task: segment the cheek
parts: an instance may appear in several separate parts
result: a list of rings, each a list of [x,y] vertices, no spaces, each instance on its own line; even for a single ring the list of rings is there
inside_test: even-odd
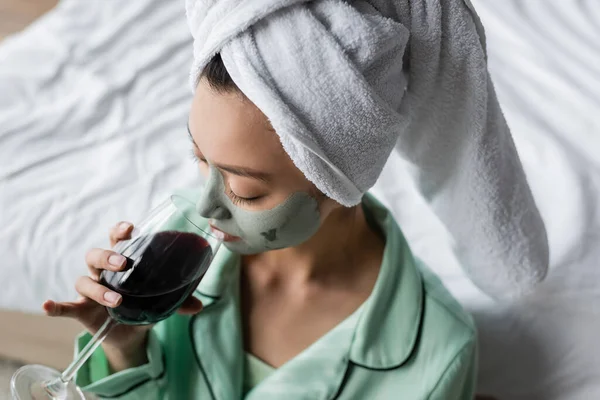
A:
[[[290,192],[284,191],[272,191],[268,197],[264,199],[261,203],[261,210],[270,210],[275,208],[279,205],[287,201],[291,196]]]
[[[306,193],[296,193],[291,196],[283,203],[271,210],[252,212],[246,212],[239,210],[234,211],[235,218],[245,240],[256,248],[261,248],[265,250],[295,246],[310,238],[318,229],[320,225],[319,213],[316,201]]]
[[[278,236],[278,240],[274,243],[279,247],[285,247],[298,245],[312,237],[318,230],[322,222],[319,209],[315,200],[307,195],[296,197],[293,202],[296,204],[288,209],[287,213],[282,213],[279,223],[273,224],[271,230],[277,232]]]

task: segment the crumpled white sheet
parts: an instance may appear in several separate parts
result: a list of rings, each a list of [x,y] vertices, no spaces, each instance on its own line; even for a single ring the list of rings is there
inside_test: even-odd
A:
[[[107,229],[120,219],[136,220],[150,207],[175,188],[191,184],[198,179],[193,163],[187,159],[188,145],[185,128],[190,97],[186,79],[191,59],[191,41],[185,22],[183,2],[155,0],[63,0],[56,9],[23,32],[0,43],[0,283],[0,308],[37,311],[45,298],[74,299],[74,278],[85,272],[84,251],[93,246],[107,246]],[[536,295],[513,304],[495,304],[469,283],[451,252],[450,241],[438,222],[406,178],[394,166],[403,161],[391,158],[374,192],[393,209],[415,252],[437,272],[457,298],[474,314],[480,330],[481,350],[479,389],[505,400],[589,400],[600,398],[600,234],[600,5],[597,0],[503,0],[473,0],[487,30],[490,70],[538,204],[547,225],[551,250],[551,273]]]
[[[107,230],[121,219],[135,220],[173,188],[190,182],[194,175],[194,166],[187,159],[188,146],[186,130],[188,107],[191,96],[187,83],[191,54],[191,41],[185,23],[185,8],[176,2],[139,0],[128,2],[117,0],[64,0],[56,9],[22,33],[8,39],[0,45],[0,266],[0,281],[6,283],[0,293],[0,307],[38,311],[41,303],[47,297],[63,299],[74,297],[73,283],[76,275],[85,271],[84,252],[91,246],[107,246]]]

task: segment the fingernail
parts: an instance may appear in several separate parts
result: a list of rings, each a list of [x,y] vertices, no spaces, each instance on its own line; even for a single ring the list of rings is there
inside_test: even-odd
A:
[[[115,304],[121,299],[121,295],[115,292],[114,292],[109,291],[104,294],[104,298],[107,302],[111,304]]]
[[[108,260],[109,264],[110,264],[116,267],[121,267],[125,265],[126,259],[121,255],[118,254],[114,254],[110,256]]]
[[[121,222],[119,226],[119,230],[123,232],[127,231],[131,226],[132,225],[126,222]]]

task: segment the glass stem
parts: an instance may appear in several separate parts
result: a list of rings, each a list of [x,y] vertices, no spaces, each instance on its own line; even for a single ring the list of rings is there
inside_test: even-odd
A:
[[[81,351],[78,356],[64,371],[61,376],[61,380],[65,382],[69,382],[80,368],[88,359],[106,337],[112,328],[119,323],[109,316],[93,337]]]
[[[55,380],[48,382],[44,385],[46,390],[51,394],[56,395],[61,392],[66,384],[71,381],[76,373],[103,341],[114,326],[118,325],[117,321],[110,317],[108,317],[101,327],[83,349],[79,353],[77,357],[63,372],[60,377]]]

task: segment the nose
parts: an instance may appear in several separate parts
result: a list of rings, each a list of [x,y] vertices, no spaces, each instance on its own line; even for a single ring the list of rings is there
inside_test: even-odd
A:
[[[231,218],[231,213],[224,205],[219,198],[224,189],[223,190],[220,178],[220,172],[210,166],[208,177],[202,193],[196,205],[197,212],[203,217],[208,219],[223,220]]]
[[[197,203],[197,210],[201,216],[208,219],[223,220],[231,218],[231,213],[226,208],[221,205],[217,204],[212,204],[208,202],[203,202],[202,200]]]

